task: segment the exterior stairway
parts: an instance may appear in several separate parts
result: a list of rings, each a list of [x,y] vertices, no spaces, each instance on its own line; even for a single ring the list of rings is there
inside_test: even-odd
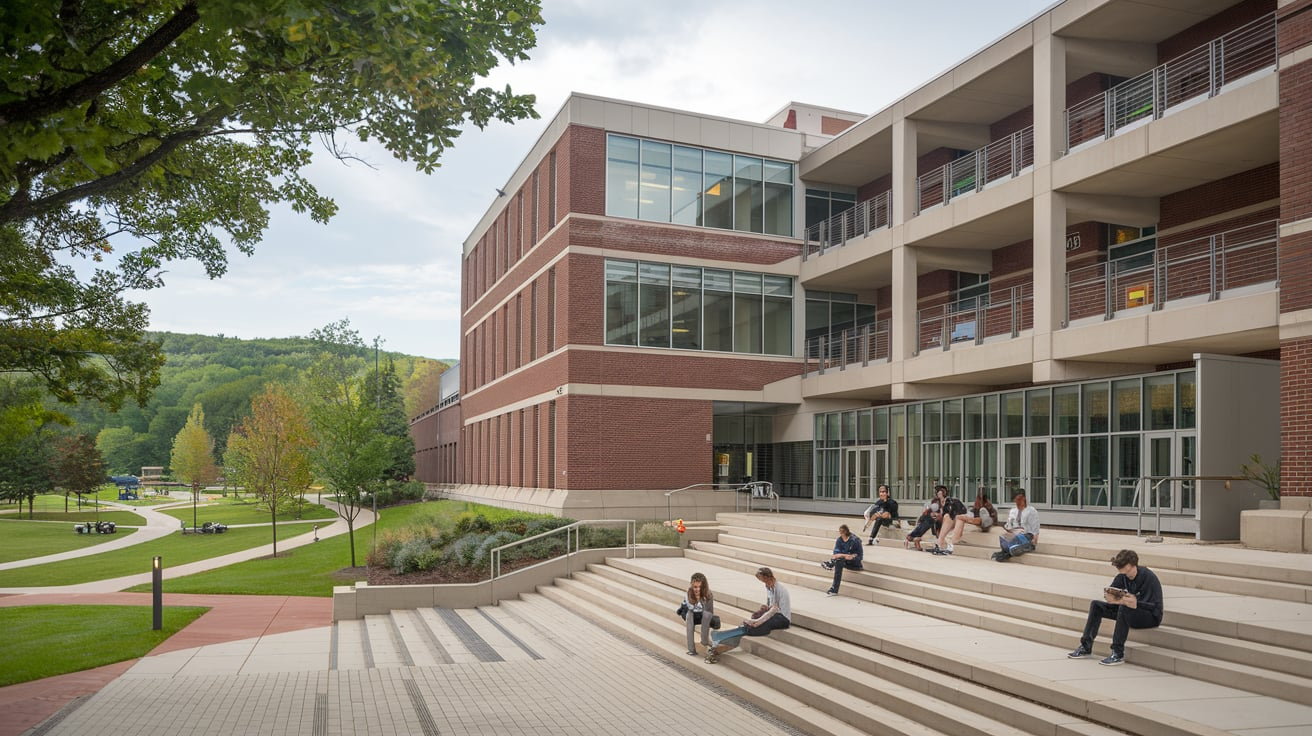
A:
[[[575,656],[587,640],[578,629],[598,626],[740,697],[800,732],[815,734],[887,733],[892,734],[1141,734],[1306,733],[1312,718],[1312,568],[1302,555],[1272,560],[1272,554],[1180,544],[1146,545],[1129,536],[1096,535],[1045,529],[1038,551],[1004,564],[991,563],[992,537],[971,531],[952,557],[905,551],[896,536],[867,549],[865,571],[846,573],[840,597],[825,598],[831,576],[817,565],[828,556],[839,518],[754,512],[722,515],[714,540],[691,541],[683,558],[613,559],[515,600],[480,609],[399,611],[335,625],[333,669],[439,666]],[[1077,642],[1089,601],[1113,576],[1107,561],[1120,546],[1133,546],[1166,586],[1167,620],[1160,629],[1131,632],[1125,666],[1112,668],[1064,656]],[[684,629],[674,612],[691,572],[702,571],[712,582],[718,612],[730,627],[763,601],[763,590],[751,574],[761,565],[770,566],[792,595],[794,627],[745,643],[712,666],[684,653]],[[1107,651],[1110,623],[1094,648],[1099,657]]]

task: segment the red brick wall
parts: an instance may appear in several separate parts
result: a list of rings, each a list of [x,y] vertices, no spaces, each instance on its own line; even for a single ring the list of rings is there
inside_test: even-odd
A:
[[[1275,11],[1277,4],[1276,0],[1245,0],[1171,37],[1158,43],[1158,64],[1164,63],[1198,47],[1202,46],[1236,28]]]
[[[928,172],[938,169],[952,161],[955,156],[955,150],[944,147],[940,147],[932,150],[918,157],[917,162],[917,176],[921,176]]]
[[[1279,113],[1281,156],[1280,165],[1281,221],[1287,223],[1312,217],[1312,127],[1308,121],[1312,119],[1312,62],[1305,62],[1280,70],[1280,109]],[[1306,12],[1300,17],[1312,16],[1312,12]]]
[[[1312,338],[1281,341],[1281,496],[1312,496],[1312,422],[1307,421],[1312,408],[1312,372],[1307,369],[1312,363]]]
[[[558,487],[574,489],[671,489],[711,481],[712,449],[705,437],[712,432],[711,401],[667,400],[575,395],[559,400],[561,426],[565,428],[558,446]]]
[[[1160,200],[1159,229],[1174,228],[1206,217],[1280,198],[1279,163],[1271,163],[1257,168],[1164,196]]]
[[[1104,91],[1110,87],[1110,78],[1106,75],[1099,73],[1092,73],[1068,83],[1066,90],[1066,108],[1072,106]]]
[[[868,200],[888,191],[892,188],[892,173],[890,172],[859,187],[857,193],[857,198],[859,202]]]
[[[1011,135],[1023,129],[1033,125],[1033,107],[1029,106],[997,121],[990,125],[990,141],[996,141]]]
[[[1312,42],[1312,11],[1312,0],[1302,0],[1279,9],[1277,13],[1279,55],[1287,54]]]
[[[826,116],[822,116],[821,121],[821,133],[825,135],[836,135],[855,124],[847,120]]]

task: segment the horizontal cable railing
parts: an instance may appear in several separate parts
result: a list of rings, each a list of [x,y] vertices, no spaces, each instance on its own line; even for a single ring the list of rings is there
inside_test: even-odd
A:
[[[883,362],[890,358],[890,321],[885,319],[877,322],[824,335],[808,337],[806,341],[804,368],[805,374],[823,374],[828,370],[841,370],[852,364],[867,365],[873,362]]]
[[[1099,316],[1109,320],[1119,311],[1140,307],[1159,309],[1169,301],[1204,295],[1210,300],[1218,299],[1228,290],[1257,285],[1278,283],[1279,273],[1277,246],[1278,221],[1271,220],[1237,228],[1217,234],[1159,247],[1152,252],[1074,269],[1067,273],[1066,324],[1082,318]]]
[[[890,226],[891,190],[858,203],[853,207],[826,220],[808,227],[804,233],[805,245],[803,252],[803,260],[811,255],[824,253],[828,248],[844,246],[848,240],[863,237],[872,231]]]
[[[1277,62],[1276,21],[1274,12],[1247,24],[1100,94],[1073,105],[1066,110],[1066,152],[1085,142],[1113,136],[1117,130],[1140,121],[1160,118],[1166,110],[1193,100],[1214,96],[1227,84],[1257,72],[1275,68]]]
[[[1023,170],[1033,165],[1034,157],[1034,137],[1032,125],[918,177],[918,212],[949,201],[953,198],[978,191],[993,182],[1018,175]]]
[[[1022,284],[1017,286],[990,292],[987,297],[975,298],[973,306],[950,303],[919,310],[917,314],[918,324],[917,352],[937,348],[948,350],[954,344],[968,343],[979,344],[992,337],[1017,337],[1021,331],[1033,327],[1033,288],[1031,284]]]

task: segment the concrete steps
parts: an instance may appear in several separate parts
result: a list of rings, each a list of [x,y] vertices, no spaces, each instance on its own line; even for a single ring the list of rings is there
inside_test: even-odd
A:
[[[1096,561],[1061,556],[1061,547],[1044,544],[1040,551],[1018,559],[1049,558],[1048,569],[1062,572],[1054,586],[1037,589],[1020,568],[988,562],[989,547],[957,545],[957,554],[947,558],[876,546],[867,551],[865,570],[844,574],[843,595],[966,625],[1059,646],[1072,647],[1083,625],[1090,596],[1110,579],[1105,562],[1097,563],[1098,571],[1085,573],[1070,570]],[[1136,664],[1305,704],[1312,704],[1312,635],[1279,625],[1277,621],[1312,616],[1312,606],[1283,600],[1243,597],[1222,591],[1215,594],[1229,615],[1225,618],[1209,614],[1207,605],[1182,606],[1173,599],[1186,594],[1165,583],[1168,615],[1162,628],[1134,632],[1126,648]],[[716,543],[697,542],[687,552],[687,557],[751,574],[759,564],[770,565],[785,583],[823,590],[830,586],[830,574],[818,567],[833,542],[821,529],[793,524],[771,525],[767,520],[759,530],[739,524],[725,529]],[[1104,652],[1110,638],[1111,622],[1106,622],[1096,650]],[[1206,582],[1226,589],[1225,576],[1213,575]],[[1269,624],[1260,619],[1274,616],[1278,620]]]

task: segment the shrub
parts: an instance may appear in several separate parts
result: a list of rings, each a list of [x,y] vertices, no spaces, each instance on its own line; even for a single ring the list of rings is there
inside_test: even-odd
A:
[[[415,538],[405,543],[397,549],[392,560],[392,568],[395,573],[400,574],[430,570],[438,558],[433,548],[427,539]]]
[[[626,539],[626,532],[624,528],[602,527],[589,527],[585,526],[581,530],[579,547],[591,549],[624,546]]]
[[[466,512],[460,516],[455,525],[455,531],[460,534],[468,534],[476,532],[486,534],[492,532],[493,528],[491,523],[483,514]]]
[[[562,517],[549,517],[545,518],[534,518],[526,524],[525,536],[531,536],[563,527],[568,525],[574,523],[574,520]]]
[[[471,565],[475,554],[487,535],[479,533],[471,533],[460,537],[450,544],[446,546],[442,554],[443,561],[467,566]]]
[[[678,532],[658,522],[645,523],[637,529],[636,536],[636,542],[642,544],[653,544],[671,546],[678,546]]]
[[[509,543],[521,538],[518,534],[508,531],[500,531],[486,537],[474,552],[471,564],[475,566],[489,564],[491,549]],[[506,559],[514,559],[514,555],[508,555]]]

